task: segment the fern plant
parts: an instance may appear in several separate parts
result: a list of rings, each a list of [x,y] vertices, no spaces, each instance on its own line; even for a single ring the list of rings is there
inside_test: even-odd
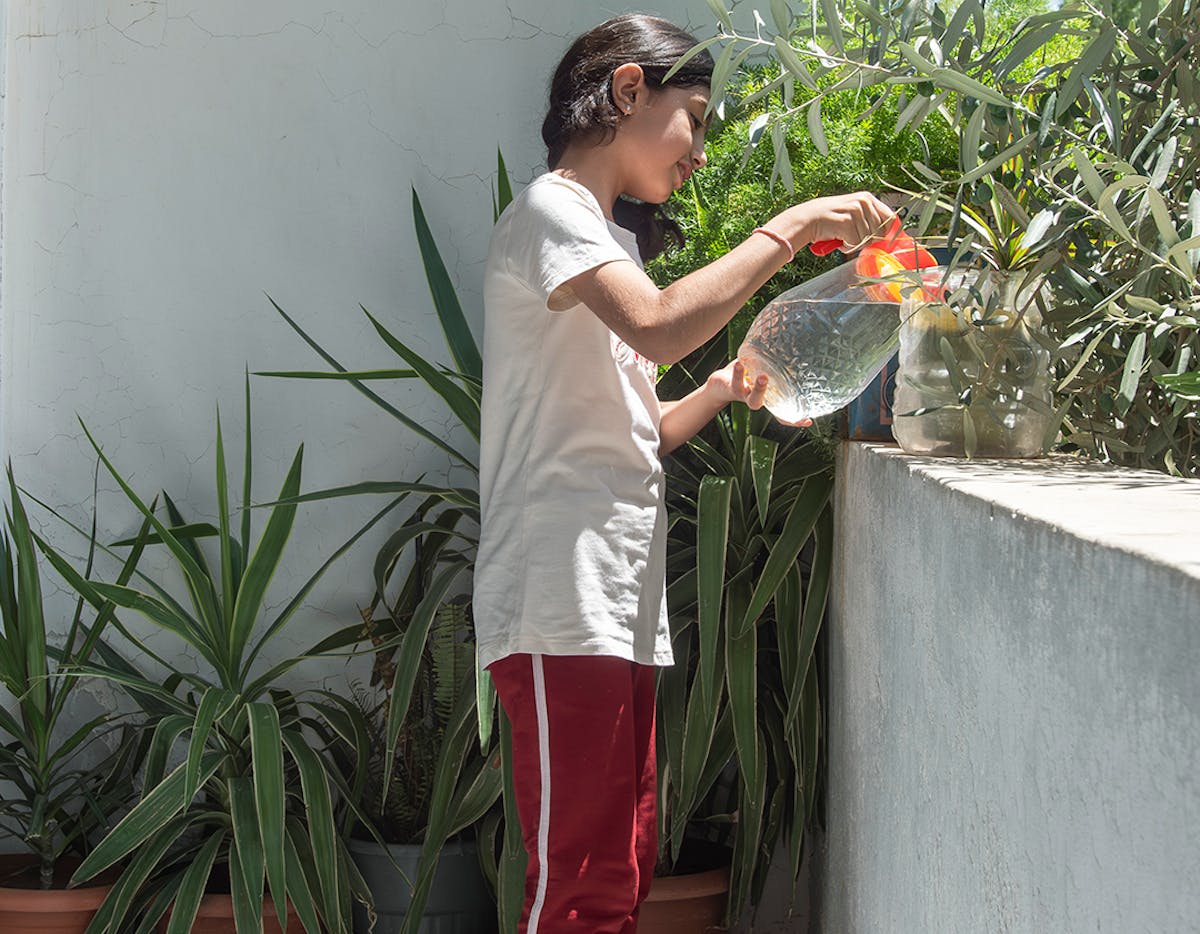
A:
[[[387,843],[422,844],[429,821],[437,767],[446,732],[451,723],[457,698],[468,684],[474,668],[474,650],[469,638],[471,623],[465,598],[443,604],[437,611],[408,707],[402,717],[393,752],[388,750],[387,736],[391,696],[380,699],[369,689],[358,686],[352,694],[367,730],[366,739],[369,752],[361,796],[361,811]],[[371,677],[372,683],[391,684],[396,663],[390,650],[377,651]],[[333,752],[348,774],[357,762],[358,751],[343,738]],[[383,646],[380,624],[369,608],[363,611],[364,637]],[[391,774],[391,780],[384,783],[384,774]]]

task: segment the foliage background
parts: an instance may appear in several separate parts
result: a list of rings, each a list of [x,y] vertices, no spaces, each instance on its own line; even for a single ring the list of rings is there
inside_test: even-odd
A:
[[[880,192],[910,182],[904,166],[917,158],[937,167],[951,167],[956,161],[955,141],[947,126],[933,126],[895,131],[897,113],[894,101],[866,119],[857,119],[865,103],[853,92],[842,92],[829,97],[825,113],[830,155],[822,155],[802,125],[794,123],[787,127],[785,137],[794,183],[792,190],[773,176],[774,154],[769,146],[759,145],[747,154],[753,121],[780,103],[778,91],[755,98],[775,78],[770,68],[749,66],[736,80],[726,99],[727,121],[715,120],[706,143],[707,165],[667,205],[687,238],[684,247],[664,254],[647,265],[649,276],[661,287],[714,260],[751,234],[752,230],[792,204],[815,197],[861,190]],[[773,297],[840,263],[839,252],[820,258],[805,250],[777,273],[753,297],[730,325],[729,340],[733,351],[755,315]]]
[[[935,194],[917,226],[922,233],[945,231],[951,247],[977,250],[960,216],[962,203],[991,208],[990,222],[1013,222],[1019,235],[1036,219],[1040,264],[1054,288],[1054,307],[1045,320],[1060,349],[1055,375],[1064,412],[1061,447],[1112,462],[1200,477],[1200,291],[1195,273],[1200,262],[1200,199],[1194,184],[1200,164],[1200,17],[1195,0],[1146,1],[1133,7],[1077,0],[1052,9],[1013,3],[991,16],[978,0],[947,7],[916,2],[792,5],[779,0],[770,4],[771,19],[740,32],[720,0],[712,0],[723,43],[714,84],[719,96],[740,63],[753,54],[775,63],[782,100],[768,109],[776,172],[791,159],[778,140],[799,123],[822,149],[823,125],[836,88],[856,88],[867,111],[890,103],[897,87],[904,96],[899,122],[924,129],[942,124],[958,139],[958,160],[948,169],[913,163],[920,190]],[[815,105],[794,90],[802,87],[821,100]]]

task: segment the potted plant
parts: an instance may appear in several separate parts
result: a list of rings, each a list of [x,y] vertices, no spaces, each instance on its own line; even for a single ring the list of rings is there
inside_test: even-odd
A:
[[[719,416],[714,425],[668,460],[668,597],[676,664],[660,671],[658,697],[660,858],[655,882],[638,923],[647,931],[705,931],[712,925],[734,924],[758,899],[776,846],[786,846],[797,875],[805,833],[815,815],[823,732],[815,648],[824,613],[832,555],[831,444],[777,425],[768,414],[736,406]],[[689,370],[708,373],[728,355],[727,335],[720,335],[688,365],[678,365],[665,375],[663,393],[669,398],[694,387]],[[686,925],[671,912],[675,896],[696,888],[702,906],[683,908]]]
[[[286,918],[290,930],[349,932],[352,899],[363,896],[362,882],[336,830],[337,799],[352,797],[326,750],[338,730],[353,728],[354,705],[331,691],[297,694],[279,686],[279,678],[307,656],[284,657],[263,671],[263,653],[331,563],[399,501],[394,500],[334,553],[278,612],[268,615],[263,598],[291,533],[301,479],[303,448],[298,449],[257,543],[252,540],[250,405],[247,379],[245,466],[240,524],[232,514],[219,413],[216,437],[216,525],[188,523],[165,493],[166,521],[136,493],[88,432],[103,465],[144,520],[144,533],[125,543],[137,549],[154,544],[166,548],[188,595],[181,601],[165,586],[139,573],[136,587],[121,579],[112,584],[78,572],[46,545],[42,550],[62,575],[92,606],[136,611],[177,642],[180,656],[201,661],[199,673],[179,666],[136,638],[117,617],[111,624],[148,657],[158,673],[141,670],[113,647],[100,645],[93,661],[74,666],[77,673],[106,678],[123,689],[145,714],[150,737],[138,803],[86,856],[72,878],[81,883],[123,862],[114,886],[87,929],[94,934],[132,927],[140,931],[272,931]],[[212,561],[200,546],[204,538],[216,539]]]
[[[375,561],[376,593],[362,613],[362,622],[334,634],[314,650],[319,652],[363,645],[374,655],[369,689],[354,694],[366,733],[334,743],[333,752],[348,783],[355,785],[357,810],[346,814],[347,847],[372,895],[372,906],[356,906],[356,931],[392,934],[401,931],[428,932],[449,929],[465,934],[490,931],[495,925],[495,906],[483,872],[483,860],[472,830],[501,796],[500,750],[477,723],[477,674],[469,596],[457,592],[456,582],[470,570],[474,539],[461,528],[477,513],[430,494],[382,545]]]
[[[490,759],[479,750],[472,727],[475,698],[475,653],[470,631],[468,602],[461,598],[444,603],[435,615],[406,712],[402,718],[389,760],[388,729],[392,695],[385,693],[381,699],[360,688],[355,695],[367,732],[354,743],[343,741],[335,745],[334,755],[347,776],[363,776],[358,801],[362,816],[375,827],[373,835],[352,825],[347,847],[372,895],[372,906],[356,906],[355,931],[394,934],[402,930],[429,932],[441,930],[482,934],[495,927],[495,905],[481,867],[481,857],[470,829],[496,801],[501,791],[498,749]],[[365,633],[377,651],[372,677],[373,684],[392,684],[396,659],[383,633],[394,628],[395,615],[384,620],[364,610]],[[421,860],[427,839],[438,841],[436,862]],[[398,625],[402,631],[412,624],[412,615]],[[449,808],[439,798],[454,802]]]
[[[1051,365],[1057,346],[1042,326],[1050,303],[1045,273],[1061,259],[1057,250],[1040,251],[1052,216],[1045,210],[1030,218],[1023,206],[1032,184],[1027,180],[1017,184],[1007,208],[984,182],[973,198],[989,207],[990,217],[964,203],[955,207],[968,230],[942,274],[925,273],[921,283],[896,283],[905,295],[900,310],[900,350],[896,386],[893,431],[902,448],[911,453],[973,457],[1040,457],[1055,440],[1063,416],[1053,408]]]
[[[136,735],[118,716],[104,713],[75,726],[64,738],[68,704],[79,681],[67,673],[74,667],[87,663],[114,607],[103,605],[89,625],[84,620],[85,605],[79,601],[60,647],[50,647],[35,537],[10,466],[8,470],[9,503],[0,547],[0,683],[12,699],[0,709],[0,780],[9,786],[0,805],[0,835],[21,842],[27,852],[0,856],[0,931],[38,930],[63,934],[82,934],[111,887],[111,879],[101,879],[88,888],[67,889],[71,872],[131,797],[129,788],[137,763]],[[119,572],[127,580],[139,557],[135,550]],[[95,546],[94,525],[87,560],[91,564]]]

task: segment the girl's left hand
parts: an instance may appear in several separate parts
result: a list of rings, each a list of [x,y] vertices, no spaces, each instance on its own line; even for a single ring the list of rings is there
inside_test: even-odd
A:
[[[745,366],[740,359],[736,359],[724,367],[710,375],[706,382],[706,388],[715,399],[723,403],[734,402],[743,402],[753,410],[762,408],[768,384],[768,377],[761,373],[752,384],[747,378]],[[794,422],[779,420],[784,424],[801,427],[807,427],[812,425],[810,418]]]

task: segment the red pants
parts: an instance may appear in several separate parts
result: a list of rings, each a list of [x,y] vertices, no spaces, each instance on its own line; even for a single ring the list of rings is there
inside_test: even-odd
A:
[[[520,934],[634,934],[639,906],[648,893],[657,856],[654,668],[607,656],[558,656],[517,654],[504,658],[488,667],[500,700],[512,726],[515,788],[524,844],[529,856]]]

